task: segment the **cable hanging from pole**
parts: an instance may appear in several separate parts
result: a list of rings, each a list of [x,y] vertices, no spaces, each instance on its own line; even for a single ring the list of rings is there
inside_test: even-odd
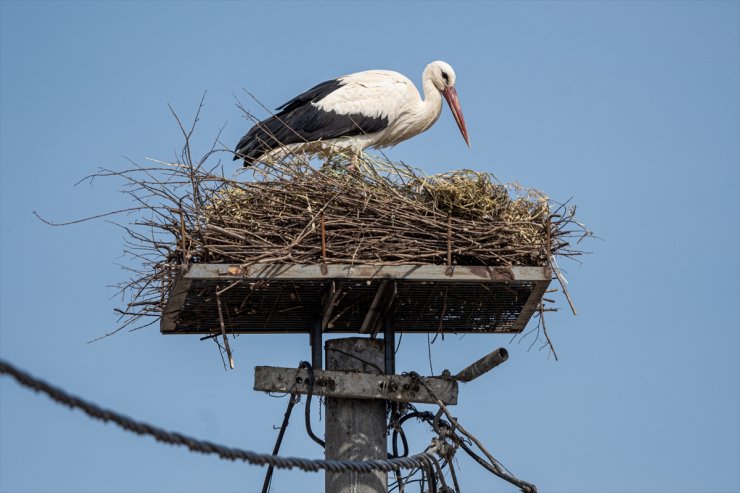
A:
[[[443,492],[459,491],[456,475],[452,466],[452,457],[458,446],[479,464],[497,476],[519,487],[523,493],[537,493],[536,486],[513,476],[507,469],[490,454],[476,438],[463,428],[419,375],[414,372],[408,373],[425,387],[440,409],[436,415],[415,410],[399,419],[399,425],[414,416],[430,424],[438,435],[423,453],[407,457],[397,457],[381,460],[351,461],[343,460],[324,460],[277,456],[278,450],[296,397],[293,393],[272,455],[258,453],[199,440],[174,432],[170,432],[141,421],[137,421],[114,411],[105,409],[40,380],[0,359],[0,375],[7,375],[13,378],[21,385],[46,395],[57,402],[73,409],[80,409],[92,418],[106,422],[111,422],[128,431],[141,435],[148,435],[161,442],[185,447],[194,452],[216,455],[222,459],[246,462],[250,464],[270,467],[263,488],[269,490],[272,468],[290,469],[297,468],[307,472],[325,471],[338,473],[347,472],[369,473],[374,471],[397,472],[404,469],[413,471],[404,478],[398,477],[397,486],[401,492],[418,469],[422,472],[422,480],[428,482],[431,491],[436,491],[438,480]],[[446,485],[443,472],[444,466],[449,466],[455,490]],[[307,431],[322,443],[310,430],[309,394],[306,405]],[[314,379],[311,365],[303,361],[300,366],[309,370],[311,383]],[[471,447],[473,443],[486,458],[480,456]],[[440,466],[435,454],[443,458],[444,464]],[[448,418],[450,422],[440,419],[443,414]]]
[[[309,375],[309,379],[307,383],[308,391],[306,398],[305,411],[305,424],[307,433],[311,439],[325,449],[325,442],[315,435],[312,429],[311,424],[310,409],[315,381],[314,373],[312,365],[306,361],[301,361],[299,368],[306,369]]]
[[[73,409],[79,409],[94,419],[115,424],[127,431],[140,435],[150,436],[159,442],[186,447],[193,452],[216,455],[222,459],[234,461],[241,461],[260,466],[271,465],[276,468],[287,469],[295,468],[308,472],[317,472],[321,470],[332,472],[349,472],[367,473],[375,471],[383,471],[388,472],[401,469],[413,469],[419,467],[427,467],[428,461],[438,449],[436,445],[431,446],[423,453],[408,457],[380,460],[352,461],[311,459],[263,454],[241,449],[228,447],[210,442],[203,441],[174,432],[170,432],[141,421],[137,421],[114,411],[105,409],[36,378],[0,358],[0,374],[7,375],[13,378],[21,385],[46,395],[57,402]]]
[[[272,455],[277,456],[286,430],[289,423],[290,416],[293,408],[299,399],[299,394],[293,392],[290,396],[288,404],[273,451]],[[266,473],[262,489],[262,493],[268,493],[270,489],[270,486],[274,469],[274,465],[269,465]]]

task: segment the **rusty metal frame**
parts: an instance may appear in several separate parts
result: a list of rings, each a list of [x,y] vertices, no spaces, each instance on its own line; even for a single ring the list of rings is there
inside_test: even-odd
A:
[[[162,316],[161,332],[166,334],[203,333],[182,331],[177,328],[178,314],[184,307],[191,284],[195,281],[216,281],[224,283],[239,281],[245,282],[276,281],[284,282],[309,280],[336,281],[335,289],[328,296],[338,296],[343,287],[341,281],[375,280],[420,281],[438,284],[477,283],[505,286],[509,282],[529,282],[535,285],[509,332],[519,332],[524,328],[538,307],[552,277],[552,270],[548,267],[523,267],[455,266],[451,269],[443,265],[361,265],[339,264],[316,265],[296,264],[254,264],[250,265],[228,264],[192,264],[180,272],[175,281]],[[372,321],[376,331],[378,321]],[[272,333],[256,330],[252,333]],[[329,308],[334,300],[327,300]],[[326,329],[322,320],[322,332]],[[308,333],[313,327],[307,327]]]
[[[228,264],[191,264],[183,276],[184,279],[219,280],[310,280],[343,279],[391,279],[425,281],[479,281],[483,280],[516,281],[542,281],[551,277],[551,269],[547,267],[525,267],[455,266],[451,269],[443,265],[381,265],[377,266],[344,264],[254,264],[250,265]]]
[[[183,307],[192,283],[192,279],[184,278],[185,270],[183,269],[177,275],[161,317],[161,333],[176,333],[178,315]]]
[[[536,310],[537,310],[548,287],[551,279],[547,279],[536,283],[534,287],[512,327],[512,332],[518,332],[523,330]]]

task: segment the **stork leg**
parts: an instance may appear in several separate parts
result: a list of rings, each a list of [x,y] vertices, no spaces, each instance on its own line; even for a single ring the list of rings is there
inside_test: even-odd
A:
[[[354,149],[350,151],[350,164],[347,168],[350,173],[355,174],[360,174],[359,161],[362,154],[362,150],[354,150]]]

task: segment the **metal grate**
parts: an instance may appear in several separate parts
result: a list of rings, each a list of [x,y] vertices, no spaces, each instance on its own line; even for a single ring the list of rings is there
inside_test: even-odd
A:
[[[523,330],[539,303],[550,281],[551,273],[546,267],[456,267],[451,271],[444,266],[428,265],[422,266],[276,265],[243,266],[219,264],[194,264],[180,275],[171,292],[161,325],[162,333],[188,333],[205,334],[221,332],[215,291],[230,287],[220,295],[225,326],[230,333],[308,333],[314,324],[323,323],[323,331],[329,333],[355,333],[368,323],[368,314],[377,313],[380,318],[387,317],[395,330],[404,332],[511,333]]]

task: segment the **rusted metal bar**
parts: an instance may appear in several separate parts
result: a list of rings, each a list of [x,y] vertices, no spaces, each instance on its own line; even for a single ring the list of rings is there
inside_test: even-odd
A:
[[[398,375],[385,375],[377,373],[361,373],[356,371],[314,370],[315,381],[312,395],[338,398],[375,399],[419,403],[435,403],[432,396],[410,376]],[[254,391],[293,393],[308,394],[308,371],[282,367],[256,366],[255,371]],[[422,379],[445,404],[454,406],[457,402],[458,383],[450,378],[427,377]],[[380,367],[383,364],[381,351]]]

